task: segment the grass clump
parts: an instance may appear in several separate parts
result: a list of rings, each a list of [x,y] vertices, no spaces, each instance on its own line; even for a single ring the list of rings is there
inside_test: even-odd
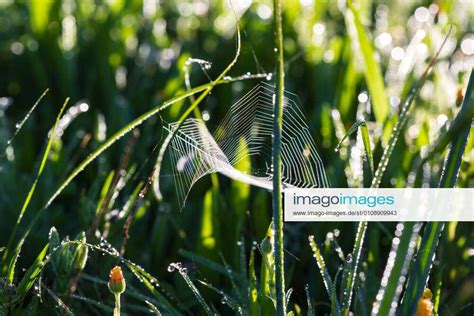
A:
[[[473,111],[472,9],[461,1],[388,3],[376,1],[219,2],[153,2],[132,0],[113,2],[61,1],[44,5],[0,2],[0,235],[0,315],[97,315],[110,314],[143,315],[229,314],[248,315],[408,315],[420,313],[471,315],[474,298],[468,289],[474,279],[473,262],[474,235],[470,223],[282,223],[281,181],[283,90],[298,95],[333,187],[447,187],[472,188],[474,176],[472,129]],[[272,154],[274,173],[273,193],[214,174],[197,181],[183,210],[173,198],[173,170],[163,155],[174,134],[164,134],[163,126],[194,116],[205,120],[210,129],[218,124],[232,103],[264,79],[276,87]],[[254,161],[243,161],[239,170],[248,172]],[[82,115],[70,115],[78,105]],[[249,150],[243,142],[238,148]]]

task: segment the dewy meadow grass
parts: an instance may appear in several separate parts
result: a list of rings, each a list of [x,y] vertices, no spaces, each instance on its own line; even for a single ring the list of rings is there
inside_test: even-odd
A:
[[[61,1],[27,4],[0,2],[0,274],[0,315],[338,315],[473,315],[474,297],[469,289],[474,281],[474,234],[471,223],[343,223],[284,223],[281,194],[289,177],[308,184],[315,175],[290,158],[288,151],[302,150],[302,158],[316,153],[303,137],[294,137],[295,147],[285,141],[298,134],[285,129],[285,115],[305,116],[309,126],[296,125],[315,141],[331,187],[407,187],[472,188],[474,176],[472,129],[474,108],[472,8],[461,1],[431,3],[366,1],[191,1],[161,2],[132,0],[111,2]],[[192,157],[184,142],[172,142],[193,115],[211,135],[227,135],[225,155],[237,157],[231,167],[240,177],[226,177],[206,170],[223,171],[189,159],[174,166],[164,159],[167,149]],[[172,198],[179,171],[196,177],[183,206]],[[239,100],[262,80],[276,89],[271,101],[257,93],[251,101]],[[265,164],[252,145],[265,143],[255,138],[268,132],[272,144],[267,151],[272,163]],[[245,110],[269,104],[273,112],[258,120],[245,118]],[[252,176],[266,176],[272,170],[271,192],[245,180]],[[292,112],[284,100],[284,90],[297,94],[302,112]],[[88,110],[68,121],[69,102],[88,105]],[[241,107],[222,125],[218,124],[237,99]],[[209,139],[204,144],[203,155],[210,155]],[[251,128],[240,128],[255,121],[262,122]],[[167,134],[165,127],[171,124],[177,128]]]

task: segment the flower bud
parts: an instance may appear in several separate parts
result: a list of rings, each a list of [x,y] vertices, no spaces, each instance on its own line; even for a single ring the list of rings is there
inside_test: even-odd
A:
[[[430,289],[426,288],[423,293],[423,294],[418,303],[417,310],[417,316],[432,316],[433,308],[433,304],[431,300],[432,298],[432,293]]]
[[[122,272],[121,268],[119,266],[115,266],[110,272],[108,286],[110,291],[114,294],[120,294],[124,292],[126,287],[126,283],[124,278]]]

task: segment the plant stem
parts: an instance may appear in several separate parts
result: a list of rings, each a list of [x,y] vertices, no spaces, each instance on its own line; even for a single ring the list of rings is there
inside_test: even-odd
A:
[[[120,316],[120,307],[121,309],[120,302],[120,295],[121,295],[120,293],[116,293],[115,296],[115,301],[114,316]]]
[[[276,52],[277,58],[275,101],[273,128],[273,150],[272,154],[273,166],[273,227],[275,232],[274,239],[275,268],[276,282],[276,287],[277,315],[286,315],[285,292],[284,267],[283,234],[283,218],[281,180],[281,141],[283,116],[284,88],[284,67],[283,44],[282,23],[281,0],[274,0],[274,11]]]

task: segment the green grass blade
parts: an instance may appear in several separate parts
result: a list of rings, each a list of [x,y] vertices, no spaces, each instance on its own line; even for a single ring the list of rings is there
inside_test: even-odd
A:
[[[435,154],[443,151],[453,138],[457,136],[466,125],[470,125],[473,117],[474,117],[474,107],[461,107],[459,114],[453,120],[445,124],[449,127],[439,134],[437,138],[428,149],[426,154],[423,158],[423,162],[425,162],[432,158]]]
[[[357,44],[362,55],[365,67],[364,74],[368,89],[372,99],[372,106],[377,123],[383,124],[390,111],[390,107],[386,96],[384,82],[379,63],[375,60],[374,49],[372,45],[372,41],[368,38],[366,30],[362,24],[359,12],[354,7],[351,0],[346,1],[350,10],[345,13],[346,24],[347,22],[351,28],[356,30],[353,32],[349,32],[349,34],[354,47]],[[349,11],[352,15],[352,19],[350,16]]]
[[[41,176],[48,159],[50,150],[56,135],[56,129],[61,118],[63,112],[67,104],[68,104],[69,98],[67,98],[61,108],[59,112],[54,125],[51,131],[50,137],[47,143],[47,145],[42,157],[40,165],[35,179],[25,199],[17,219],[17,221],[10,236],[10,238],[5,251],[3,255],[3,263],[10,261],[8,270],[7,275],[8,282],[11,283],[13,282],[15,264],[23,243],[23,240],[20,241],[12,257],[8,261],[7,259],[11,250],[12,244],[21,221],[30,203],[34,193],[36,189],[37,184]]]
[[[98,308],[108,314],[110,314],[113,312],[113,308],[101,302],[84,296],[78,295],[72,294],[74,295],[70,295],[69,297],[82,302],[92,305]]]
[[[268,315],[275,314],[275,278],[274,263],[272,233],[272,225],[270,225],[267,231],[266,236],[260,244],[259,249],[262,256],[260,272],[260,294],[259,298],[261,309],[261,315]]]
[[[233,298],[228,294],[212,285],[211,283],[203,281],[204,280],[198,280],[199,283],[205,286],[220,296],[221,296],[221,303],[226,305],[230,307],[235,313],[237,315],[243,315],[242,307],[238,304],[234,298]]]
[[[339,151],[341,147],[344,140],[355,132],[359,129],[360,131],[366,155],[369,165],[370,172],[373,178],[374,174],[374,166],[373,157],[368,130],[366,122],[363,120],[357,120],[350,128],[338,144],[335,149],[335,151]]]
[[[40,273],[45,263],[43,260],[48,252],[49,242],[43,249],[38,256],[32,265],[29,267],[24,276],[18,285],[15,298],[15,301],[20,302],[24,299],[26,295],[36,281],[36,280]]]
[[[334,279],[334,285],[331,291],[331,316],[338,316],[342,315],[339,305],[337,302],[336,286],[338,277],[341,270],[338,270]]]
[[[370,171],[372,178],[374,175],[374,167],[373,156],[371,148],[370,139],[368,129],[366,124],[362,124],[360,127],[361,134],[366,154],[369,165]]]
[[[350,254],[349,253],[347,260],[345,260],[343,267],[342,273],[341,284],[341,291],[340,295],[341,309],[342,315],[347,315],[349,311],[351,298],[349,297],[348,299],[348,293],[350,293],[350,290],[352,274],[353,269],[352,268],[352,258]]]
[[[331,279],[325,263],[324,259],[320,250],[314,239],[312,235],[308,237],[309,243],[313,253],[313,256],[315,259],[324,282],[325,287],[329,297],[331,298],[332,304],[338,311],[340,314],[340,305],[337,299],[337,296],[334,296],[335,291],[333,283]]]
[[[356,234],[356,238],[353,250],[351,255],[352,259],[352,270],[349,276],[348,283],[346,287],[346,292],[344,296],[347,301],[346,305],[350,307],[350,303],[354,286],[355,281],[357,274],[359,263],[362,251],[363,242],[364,242],[365,233],[367,229],[367,222],[359,222],[358,229]]]
[[[395,237],[392,242],[392,248],[385,269],[382,279],[380,288],[377,297],[381,296],[381,298],[377,299],[372,310],[372,315],[393,315],[398,305],[398,300],[400,296],[405,277],[408,270],[408,267],[414,253],[414,245],[419,231],[420,225],[414,222],[399,223],[398,225],[402,225],[402,229],[400,237]]]
[[[442,279],[443,273],[444,268],[441,268],[438,272],[436,278],[435,282],[436,282],[435,288],[433,292],[434,296],[433,301],[433,309],[434,315],[438,316],[439,314],[439,308],[440,304],[442,287],[443,283]]]
[[[422,294],[429,276],[431,269],[433,257],[438,244],[441,233],[444,227],[444,222],[431,222],[426,225],[417,256],[410,273],[400,312],[402,316],[414,313],[416,309],[417,303]],[[462,129],[460,134],[451,141],[451,147],[447,155],[439,184],[439,188],[451,188],[455,186],[462,158],[469,135],[471,124],[468,124]],[[460,111],[458,115],[463,115],[472,111],[470,110],[474,105],[474,71],[471,72],[465,97],[461,108],[468,108],[468,111]],[[472,123],[473,118],[470,117]]]
[[[71,310],[56,293],[54,293],[51,289],[44,285],[44,283],[41,283],[42,288],[46,290],[47,294],[49,294],[51,298],[52,298],[56,305],[58,307],[61,309],[62,315],[73,316],[74,316],[74,314]]]
[[[178,249],[178,253],[185,258],[191,260],[196,263],[216,272],[223,275],[228,275],[229,272],[228,272],[225,266],[209,259],[200,255],[183,249]],[[240,277],[242,276],[232,270],[230,272],[234,277]]]
[[[255,269],[255,253],[254,249],[252,249],[250,255],[248,272],[249,274],[249,315],[252,316],[256,316],[260,315],[260,309],[258,301],[258,296],[259,296],[257,284],[257,279]]]
[[[285,74],[284,63],[283,29],[282,28],[282,0],[273,0],[273,10],[275,37],[275,56],[277,61],[274,99],[273,126],[272,156],[273,170],[273,183],[272,200],[274,239],[274,253],[276,305],[276,312],[278,316],[286,316],[285,283],[284,256],[284,241],[283,232],[284,220],[282,198],[282,160],[281,156],[282,144],[283,107],[284,105],[284,78]]]
[[[315,316],[314,306],[313,305],[312,298],[309,292],[309,287],[307,284],[305,287],[305,291],[307,302],[308,307],[307,316]]]
[[[193,293],[196,298],[208,316],[209,315],[214,315],[214,314],[210,307],[206,302],[197,288],[189,277],[185,268],[182,267],[180,263],[173,263],[169,265],[168,271],[170,271],[177,270]]]
[[[155,315],[161,316],[162,315],[158,308],[150,302],[149,301],[145,301],[145,302],[150,309],[153,313]]]
[[[403,104],[398,120],[391,134],[387,145],[384,151],[375,173],[371,187],[376,189],[380,186],[383,176],[391,156],[402,130],[404,129],[408,121],[411,107],[414,101],[418,95],[421,88],[424,84],[430,72],[437,60],[439,55],[445,44],[452,30],[450,29],[439,49],[425,70],[420,79],[416,82],[414,87]]]

